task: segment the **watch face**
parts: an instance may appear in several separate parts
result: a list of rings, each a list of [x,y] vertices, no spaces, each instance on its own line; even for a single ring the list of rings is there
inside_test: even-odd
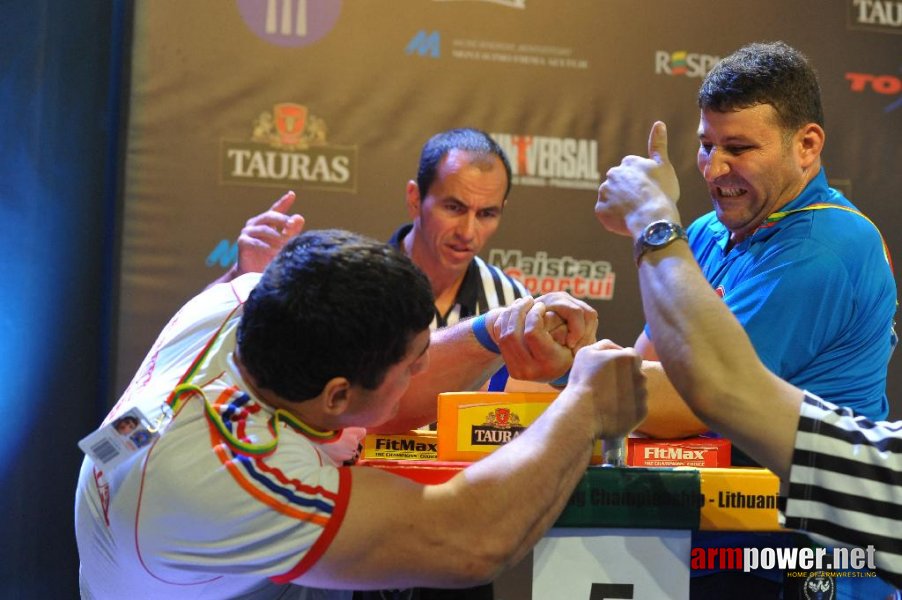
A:
[[[673,238],[674,234],[674,230],[671,224],[666,222],[652,223],[646,231],[645,239],[647,244],[655,246],[665,243]]]

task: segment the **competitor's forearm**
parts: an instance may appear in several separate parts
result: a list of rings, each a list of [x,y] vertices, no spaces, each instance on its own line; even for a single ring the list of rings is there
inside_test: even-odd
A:
[[[589,402],[575,402],[574,392],[565,390],[543,415],[515,440],[468,468],[448,485],[455,486],[459,502],[470,507],[467,527],[458,527],[462,534],[461,545],[483,528],[493,531],[484,541],[488,560],[492,560],[499,571],[519,561],[538,541],[559,516],[588,465],[595,437]]]
[[[402,400],[398,415],[389,422],[369,430],[375,432],[402,432],[437,421],[437,397],[440,392],[477,390],[502,364],[500,355],[490,352],[475,339],[469,321],[432,332],[429,353],[429,366],[424,372],[411,379],[411,383]]]
[[[424,586],[448,588],[469,586],[489,581],[520,558],[558,516],[589,461],[597,418],[581,410],[573,410],[574,403],[565,401],[551,407],[521,435],[487,457],[463,470],[448,482],[437,485],[420,485],[367,466],[352,468],[354,483],[343,523],[325,555],[296,583],[350,589],[377,589]],[[367,541],[390,538],[392,551],[385,552]]]
[[[622,437],[645,416],[644,381],[637,353],[630,349],[613,348],[604,341],[578,351],[567,388],[525,431],[498,450],[439,485],[419,485],[368,467],[353,469],[353,486],[343,524],[327,552],[305,579],[309,584],[340,581],[342,586],[413,586],[456,587],[489,580],[521,558],[556,520],[586,468],[596,436]],[[374,552],[359,540],[390,538],[393,542],[393,553]]]
[[[637,431],[650,437],[666,439],[681,438],[699,434],[708,430],[707,426],[699,419],[682,398],[668,378],[660,362],[645,360],[642,369],[647,378],[648,400],[648,416],[637,426]]]
[[[802,395],[800,391],[770,373],[759,360],[744,330],[707,283],[685,243],[678,241],[663,249],[648,254],[640,261],[639,274],[644,310],[652,332],[657,353],[672,384],[691,408],[713,429],[726,436],[755,459],[779,474],[788,472],[798,418],[798,409]]]

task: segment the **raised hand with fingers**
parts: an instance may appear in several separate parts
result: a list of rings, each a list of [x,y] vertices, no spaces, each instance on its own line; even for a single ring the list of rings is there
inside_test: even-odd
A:
[[[289,191],[276,201],[268,210],[249,219],[242,229],[238,238],[238,257],[235,276],[253,272],[262,272],[289,239],[303,231],[304,217],[297,213],[289,215],[289,211],[295,200],[296,196],[293,191]]]
[[[238,256],[236,263],[227,271],[207,286],[225,283],[247,273],[261,273],[287,242],[291,238],[302,231],[305,223],[303,216],[299,214],[287,214],[296,198],[294,191],[288,191],[266,211],[250,218],[242,229],[237,240]]]
[[[666,125],[658,120],[651,128],[648,143],[648,158],[633,155],[625,156],[619,165],[608,170],[604,181],[599,188],[595,211],[597,219],[611,232],[623,235],[635,235],[652,221],[663,219],[679,222],[679,214],[676,205],[679,195],[679,183],[669,158]]]

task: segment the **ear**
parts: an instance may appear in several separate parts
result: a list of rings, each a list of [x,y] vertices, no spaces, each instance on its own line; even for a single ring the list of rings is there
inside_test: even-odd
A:
[[[419,217],[421,201],[419,190],[417,183],[413,180],[409,180],[406,187],[406,204],[409,216],[411,220],[415,220]]]
[[[825,143],[825,133],[822,127],[815,123],[809,123],[801,128],[797,134],[798,145],[797,146],[800,167],[804,170],[806,170],[818,161]]]
[[[337,417],[342,415],[348,408],[350,403],[351,385],[349,381],[343,377],[336,377],[329,380],[324,387],[321,395],[323,408],[329,415]]]

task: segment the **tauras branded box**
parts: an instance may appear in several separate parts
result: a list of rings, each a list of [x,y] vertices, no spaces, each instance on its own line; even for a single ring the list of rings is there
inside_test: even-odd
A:
[[[518,436],[545,411],[548,406],[557,396],[556,392],[543,393],[537,392],[455,392],[440,394],[438,398],[438,459],[442,461],[476,461],[486,456]],[[601,442],[597,442],[592,457],[592,464],[602,463]]]

